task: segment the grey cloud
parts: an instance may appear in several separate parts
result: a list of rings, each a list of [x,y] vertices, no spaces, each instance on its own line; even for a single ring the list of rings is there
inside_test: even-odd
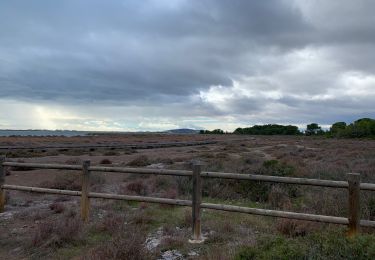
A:
[[[261,1],[245,0],[223,1],[206,0],[198,1],[176,0],[79,1],[75,0],[57,1],[40,0],[30,1],[0,1],[0,82],[1,98],[23,100],[30,102],[56,102],[63,105],[77,103],[90,106],[96,104],[102,109],[109,107],[139,107],[133,111],[137,115],[147,114],[151,117],[165,116],[169,118],[212,117],[220,120],[226,117],[232,117],[239,122],[246,122],[266,120],[272,121],[295,122],[302,119],[328,122],[334,119],[351,118],[352,114],[361,115],[375,114],[370,101],[375,94],[369,90],[368,96],[352,97],[338,94],[345,87],[339,78],[354,70],[368,76],[375,76],[375,32],[373,12],[375,5],[372,1],[299,1],[275,0]],[[229,93],[223,105],[220,100],[213,103],[196,97],[201,93],[209,93],[210,87],[219,85]],[[240,82],[251,97],[232,92],[234,80]],[[315,96],[333,95],[335,97],[311,100]],[[114,117],[121,121],[121,112],[116,109],[117,113]],[[269,97],[273,92],[278,93],[280,97]]]
[[[187,95],[216,84],[227,85],[235,75],[248,74],[253,72],[247,67],[247,58],[264,48],[263,44],[285,48],[292,48],[299,45],[299,34],[308,29],[299,12],[278,1],[181,1],[181,5],[174,8],[166,7],[156,1],[35,1],[31,2],[17,1],[2,2],[0,5],[1,33],[0,53],[10,53],[13,57],[0,57],[16,64],[11,72],[0,71],[0,84],[5,96],[26,97],[47,99],[64,98],[68,99],[123,100],[142,99],[160,94]]]

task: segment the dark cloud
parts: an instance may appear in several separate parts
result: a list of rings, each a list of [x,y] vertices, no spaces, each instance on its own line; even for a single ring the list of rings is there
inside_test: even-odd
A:
[[[299,34],[307,29],[299,12],[277,1],[176,1],[174,6],[169,6],[169,2],[147,1],[35,1],[31,2],[17,1],[4,2],[0,3],[0,33],[2,37],[0,45],[0,57],[6,61],[14,63],[12,71],[0,71],[2,88],[5,95],[53,99],[60,97],[71,99],[133,100],[145,98],[160,94],[188,95],[212,85],[228,85],[235,75],[252,73],[244,58],[264,48],[259,43],[282,48],[292,48],[299,44]],[[1,57],[1,53],[7,53],[7,57]]]
[[[111,112],[101,114],[105,118],[110,117],[120,121],[125,117],[135,117],[134,122],[149,120],[145,117],[164,117],[168,126],[172,120],[188,120],[199,117],[212,118],[230,124],[266,121],[299,122],[306,120],[325,121],[373,113],[371,101],[375,94],[371,84],[375,84],[375,50],[374,3],[370,1],[300,1],[270,0],[266,1],[240,0],[229,1],[147,0],[79,1],[75,0],[57,1],[40,0],[32,1],[5,0],[0,2],[0,82],[1,98],[37,104],[57,103],[61,105],[82,105],[75,112],[89,118],[94,105]],[[133,111],[125,116],[120,110]],[[311,112],[323,107],[325,112]],[[82,120],[74,118],[70,122]]]

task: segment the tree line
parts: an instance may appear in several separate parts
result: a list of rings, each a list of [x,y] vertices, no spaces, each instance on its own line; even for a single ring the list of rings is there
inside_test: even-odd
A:
[[[211,131],[207,130],[201,130],[199,134],[230,134],[253,135],[309,135],[307,136],[316,135],[331,137],[360,138],[363,137],[375,137],[375,120],[370,118],[364,118],[356,120],[352,123],[348,124],[345,122],[337,122],[332,125],[329,130],[325,130],[317,123],[312,123],[307,125],[305,131],[300,131],[297,126],[289,125],[270,124],[262,125],[256,125],[249,127],[242,128],[238,128],[232,132],[226,132],[220,129],[216,129]]]

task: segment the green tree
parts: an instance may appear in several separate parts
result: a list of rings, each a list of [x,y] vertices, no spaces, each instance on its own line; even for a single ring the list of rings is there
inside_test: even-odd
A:
[[[374,136],[375,134],[375,120],[373,119],[367,118],[363,118],[356,121],[348,127],[347,132],[346,134],[350,136],[351,137],[363,137]]]
[[[347,126],[348,125],[344,122],[337,122],[333,124],[330,129],[330,133],[334,135],[339,135],[339,134],[344,132]]]
[[[237,128],[234,132],[234,134],[239,134],[258,135],[296,135],[300,134],[300,131],[299,131],[297,126],[287,125],[287,126],[275,124],[268,124],[266,125],[255,125],[251,127],[241,128]]]
[[[317,123],[310,123],[312,124],[308,124],[305,132],[306,135],[316,135],[323,134],[324,132],[321,128]]]
[[[224,131],[220,129],[216,129],[211,131],[207,130],[200,130],[200,134],[224,134]]]

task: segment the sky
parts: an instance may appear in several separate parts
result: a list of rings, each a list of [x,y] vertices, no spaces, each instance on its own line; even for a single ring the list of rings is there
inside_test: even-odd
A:
[[[210,129],[220,128],[229,131],[239,127],[270,123],[291,124],[301,127],[313,121],[326,126],[338,121],[350,122],[363,117],[375,117],[375,1],[367,0],[352,1],[300,0],[216,0],[67,0],[61,1],[39,0],[28,1],[14,0],[0,0],[0,129],[58,129],[128,131],[155,131],[179,128]]]

